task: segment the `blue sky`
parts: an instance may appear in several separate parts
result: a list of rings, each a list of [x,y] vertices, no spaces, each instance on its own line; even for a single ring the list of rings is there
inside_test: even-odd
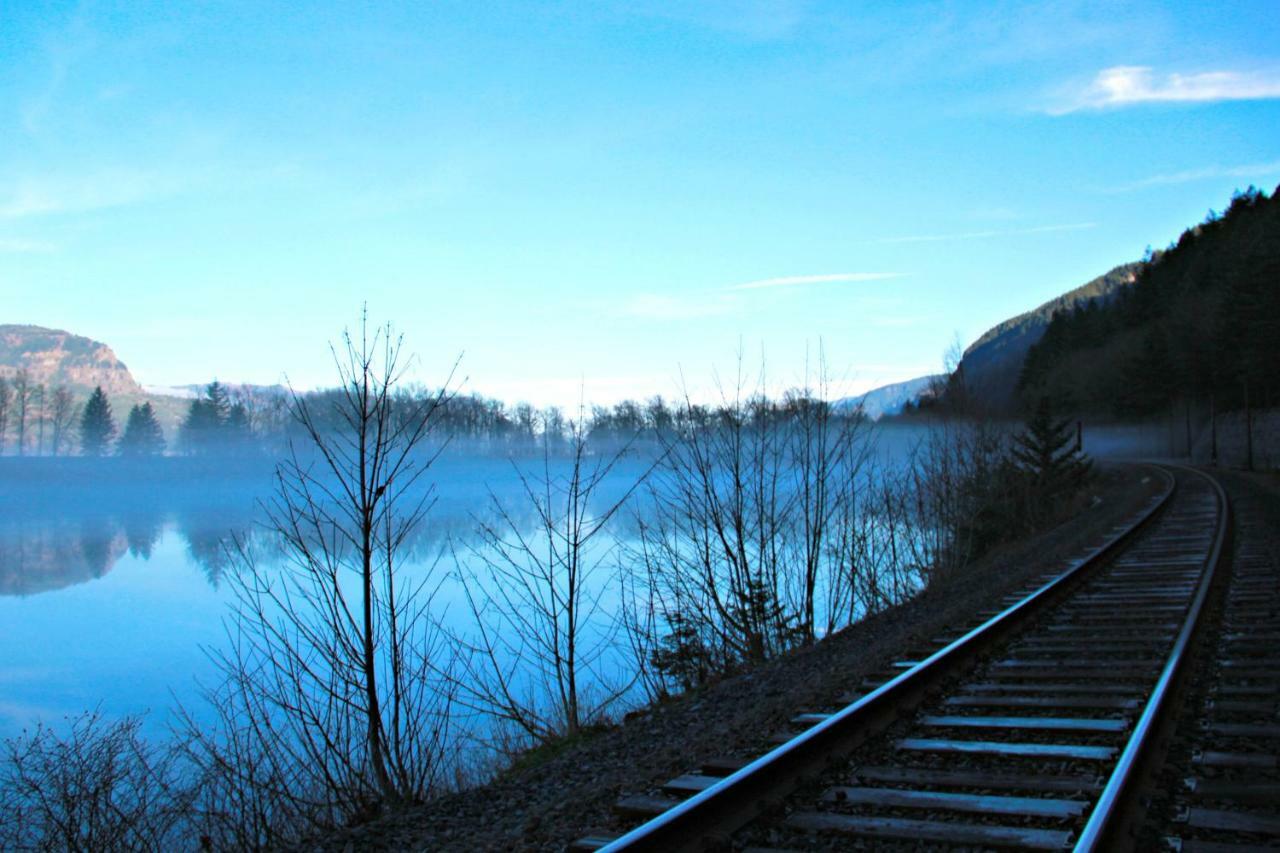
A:
[[[393,320],[420,359],[418,379],[437,382],[460,352],[468,389],[541,403],[674,393],[683,378],[699,394],[715,371],[729,374],[740,349],[754,365],[763,351],[777,385],[796,383],[821,346],[832,371],[850,391],[937,370],[946,347],[1170,240],[1249,183],[1271,188],[1280,182],[1280,25],[1275,2],[1208,3],[880,4],[742,1],[591,3],[42,3],[0,4],[0,320],[66,328],[110,343],[144,384],[290,379],[303,388],[330,381],[327,345],[367,302],[372,318]]]

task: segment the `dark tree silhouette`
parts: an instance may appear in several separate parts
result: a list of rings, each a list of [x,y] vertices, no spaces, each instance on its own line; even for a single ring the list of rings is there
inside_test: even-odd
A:
[[[135,405],[130,411],[123,434],[118,445],[118,453],[123,456],[157,456],[164,452],[166,445],[162,430],[150,402],[140,405]]]
[[[1029,477],[1032,495],[1041,500],[1053,500],[1076,489],[1090,473],[1091,465],[1075,445],[1075,436],[1070,421],[1054,419],[1049,398],[1041,397],[1023,432],[1015,436],[1011,453],[1017,466]]]
[[[85,406],[80,425],[82,453],[87,456],[102,456],[108,453],[111,441],[117,431],[110,404],[101,386],[97,386]]]
[[[1166,417],[1181,409],[1189,434],[1193,405],[1219,411],[1275,406],[1280,400],[1280,372],[1274,369],[1280,353],[1280,200],[1252,187],[1235,194],[1225,212],[1211,214],[1163,251],[1148,254],[1131,285],[1118,289],[1111,298],[1055,315],[1039,341],[1028,351],[1017,390],[1028,406],[1045,394],[1061,410],[1126,417]]]
[[[16,417],[17,455],[21,456],[25,455],[27,447],[27,432],[29,413],[35,390],[30,378],[29,372],[23,367],[16,374],[12,382],[14,407]]]
[[[381,807],[421,801],[443,784],[449,738],[448,685],[438,682],[448,665],[433,628],[427,579],[402,572],[403,546],[432,503],[432,490],[423,478],[443,447],[429,440],[450,393],[445,389],[397,411],[395,391],[409,362],[390,327],[370,329],[364,316],[357,334],[345,334],[333,354],[341,386],[330,394],[292,398],[294,418],[303,438],[277,467],[275,496],[264,507],[268,527],[278,534],[284,560],[279,566],[260,564],[257,551],[241,538],[232,548],[234,570],[225,574],[234,600],[230,648],[213,654],[227,681],[210,695],[221,719],[215,730],[187,719],[195,765],[216,778],[204,794],[212,810],[230,810],[234,847],[275,847],[333,825],[348,823]]]
[[[253,435],[247,410],[243,404],[232,404],[228,390],[220,383],[215,381],[207,385],[202,396],[192,401],[186,417],[180,427],[178,443],[184,452],[191,454],[204,454],[245,448]]]

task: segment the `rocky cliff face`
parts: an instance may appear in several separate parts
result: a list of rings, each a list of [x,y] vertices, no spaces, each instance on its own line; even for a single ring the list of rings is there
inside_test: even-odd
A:
[[[142,389],[112,350],[102,343],[64,331],[28,325],[0,325],[0,377],[11,379],[25,367],[34,383],[42,383],[49,387],[64,384],[74,391],[87,392],[100,385],[109,395],[140,395]]]

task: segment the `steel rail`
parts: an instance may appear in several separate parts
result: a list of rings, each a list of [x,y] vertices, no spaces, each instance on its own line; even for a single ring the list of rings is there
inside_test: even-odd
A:
[[[785,797],[803,778],[814,774],[893,722],[904,708],[913,707],[955,672],[979,658],[983,652],[1014,634],[1098,566],[1113,558],[1166,507],[1175,489],[1175,479],[1165,468],[1152,468],[1166,480],[1164,492],[1134,522],[1036,590],[858,700],[704,790],[599,848],[606,853],[621,851],[676,851],[701,849],[707,841],[722,840],[756,816],[768,804]]]
[[[1196,592],[1175,642],[1159,678],[1108,781],[1074,847],[1077,853],[1131,849],[1135,842],[1133,831],[1143,810],[1141,800],[1152,770],[1158,767],[1164,755],[1168,735],[1180,704],[1176,698],[1185,675],[1196,636],[1203,623],[1201,616],[1217,576],[1217,568],[1227,554],[1231,531],[1230,504],[1220,483],[1206,473],[1181,466],[1176,466],[1202,477],[1211,484],[1217,496],[1219,508],[1218,530]]]

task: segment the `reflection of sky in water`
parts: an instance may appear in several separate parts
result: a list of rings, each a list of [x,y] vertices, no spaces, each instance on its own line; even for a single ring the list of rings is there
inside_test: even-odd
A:
[[[12,734],[36,717],[50,721],[100,705],[109,716],[153,709],[151,727],[161,727],[172,703],[171,691],[187,700],[194,694],[194,677],[212,672],[199,646],[221,641],[224,592],[208,584],[202,569],[188,557],[188,543],[174,527],[167,527],[155,543],[149,559],[127,552],[101,577],[31,596],[0,596],[0,734]]]
[[[196,679],[212,684],[219,674],[200,646],[222,646],[229,594],[226,583],[216,583],[227,564],[224,548],[229,532],[252,532],[252,548],[268,565],[279,556],[270,539],[256,526],[253,493],[266,490],[209,482],[204,495],[141,487],[136,482],[117,487],[76,488],[68,501],[57,501],[54,488],[46,489],[33,501],[17,500],[12,480],[0,494],[0,554],[0,736],[10,736],[37,719],[57,724],[65,717],[99,706],[109,716],[148,711],[147,730],[162,734],[178,699],[200,719],[202,710]],[[451,538],[460,559],[469,560],[476,518],[489,513],[488,487],[495,488],[517,518],[533,519],[509,461],[487,458],[466,464],[446,459],[434,470],[437,501],[404,552],[406,577],[420,577],[439,557]],[[438,589],[433,611],[451,623],[467,617],[465,599],[457,585],[446,580]],[[454,569],[453,556],[446,552],[435,569],[439,580]],[[619,487],[641,468],[620,474]]]
[[[0,477],[0,736],[11,735],[38,719],[53,723],[99,705],[110,716],[151,710],[147,730],[162,733],[177,699],[201,717],[196,678],[212,683],[218,674],[200,646],[222,646],[229,593],[217,580],[225,565],[223,542],[230,531],[254,530],[254,495],[270,492],[260,476],[172,476],[169,484],[120,479],[109,484],[81,482],[67,470],[52,487],[27,489],[14,477]],[[494,488],[519,522],[533,525],[532,511],[508,459],[445,457],[426,478],[437,484],[436,502],[413,540],[407,543],[402,568],[419,578],[453,540],[458,557],[479,569],[473,554],[475,519],[491,513],[487,488]],[[436,570],[441,581],[432,611],[456,630],[470,618],[459,586],[443,578],[455,568],[447,549]],[[620,497],[648,465],[634,458],[617,470],[600,496],[602,505]],[[644,492],[634,495],[632,510],[615,517],[612,534],[624,540],[637,535],[635,514],[644,514]],[[905,459],[910,440],[880,443],[883,457]],[[269,562],[278,556],[267,536],[253,536],[254,551]],[[520,460],[528,472],[541,477],[541,459]],[[597,580],[613,572],[608,559]],[[14,460],[5,458],[5,474],[12,474]]]

